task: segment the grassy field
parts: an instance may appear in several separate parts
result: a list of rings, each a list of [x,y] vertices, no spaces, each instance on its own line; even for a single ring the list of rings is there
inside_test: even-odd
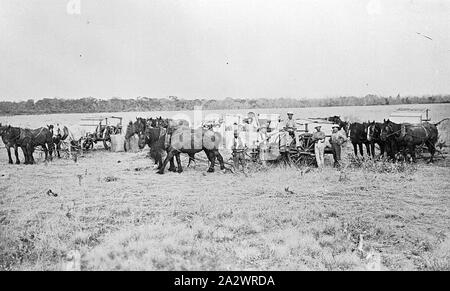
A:
[[[60,270],[67,254],[74,249],[81,253],[81,270],[363,270],[370,269],[393,270],[450,270],[450,168],[446,160],[430,165],[423,163],[412,165],[365,162],[360,164],[347,162],[347,166],[343,172],[330,168],[331,161],[327,160],[328,167],[322,172],[315,169],[303,169],[279,167],[250,171],[246,174],[226,172],[205,173],[207,165],[200,163],[180,174],[169,172],[162,176],[155,174],[146,153],[111,153],[99,150],[87,154],[76,162],[64,159],[29,166],[8,165],[5,151],[1,150],[0,158],[0,270]],[[46,194],[51,189],[56,196]]]

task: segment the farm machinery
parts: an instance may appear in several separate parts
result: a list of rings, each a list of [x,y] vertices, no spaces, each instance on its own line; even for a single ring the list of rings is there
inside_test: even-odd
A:
[[[315,126],[320,125],[327,135],[326,137],[327,145],[331,134],[331,128],[333,123],[323,119],[296,119],[296,128],[294,132],[289,132],[284,128],[279,114],[255,114],[251,112],[246,117],[238,114],[232,114],[224,115],[220,122],[222,125],[208,126],[212,129],[221,133],[225,140],[224,149],[231,149],[234,131],[237,131],[239,136],[246,146],[245,154],[249,162],[268,164],[266,163],[272,163],[283,162],[289,165],[299,166],[310,166],[315,165],[314,143],[312,139],[313,133],[312,131]],[[333,154],[329,145],[325,149],[325,154]]]
[[[82,121],[91,123],[80,124],[83,126],[94,128],[95,126],[95,130],[93,132],[89,132],[82,138],[80,143],[83,150],[88,150],[92,149],[97,142],[102,142],[105,149],[107,150],[111,149],[111,135],[122,134],[122,117],[112,116],[108,117],[90,117],[81,119]]]

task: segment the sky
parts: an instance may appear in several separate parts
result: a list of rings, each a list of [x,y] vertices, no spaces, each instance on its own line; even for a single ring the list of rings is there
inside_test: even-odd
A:
[[[14,101],[46,98],[80,98],[90,96],[105,99],[116,97],[123,98],[176,96],[189,99],[198,98],[310,98],[375,94],[385,96],[439,94],[450,94],[450,0],[190,0],[0,0],[0,100]]]

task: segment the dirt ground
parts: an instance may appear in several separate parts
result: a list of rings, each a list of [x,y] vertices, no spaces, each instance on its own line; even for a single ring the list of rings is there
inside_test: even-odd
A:
[[[329,158],[325,170],[279,166],[250,168],[246,174],[225,172],[206,173],[207,165],[201,162],[180,174],[168,172],[164,175],[156,174],[145,151],[137,153],[112,153],[100,150],[89,152],[76,161],[60,158],[46,164],[37,154],[38,165],[8,165],[6,151],[2,148],[0,155],[0,270],[58,270],[64,267],[67,254],[72,250],[80,251],[82,270],[368,270],[450,270],[450,170],[447,158],[432,165],[421,162],[413,165],[378,162],[350,163],[341,171],[331,168]]]

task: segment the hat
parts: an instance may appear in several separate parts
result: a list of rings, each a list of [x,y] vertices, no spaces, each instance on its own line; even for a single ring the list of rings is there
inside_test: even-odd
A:
[[[323,127],[320,125],[318,125],[314,127],[315,129]]]
[[[292,115],[295,114],[291,111],[288,111],[287,114],[288,115]]]
[[[340,126],[336,124],[334,124],[333,123],[332,128],[338,128],[338,130]]]

